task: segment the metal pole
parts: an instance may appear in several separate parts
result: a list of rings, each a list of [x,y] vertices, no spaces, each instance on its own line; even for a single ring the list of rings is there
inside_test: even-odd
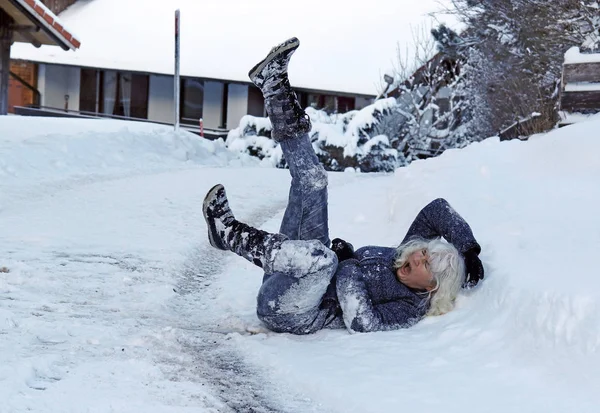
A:
[[[175,97],[174,95],[175,113],[175,132],[179,131],[180,121],[180,77],[180,11],[178,8],[175,12],[175,66],[174,85],[174,89]]]
[[[10,27],[11,20],[8,15],[7,16],[1,8],[0,11],[0,115],[6,115],[8,112],[8,94],[9,84],[10,62],[10,53],[12,38],[12,31]]]

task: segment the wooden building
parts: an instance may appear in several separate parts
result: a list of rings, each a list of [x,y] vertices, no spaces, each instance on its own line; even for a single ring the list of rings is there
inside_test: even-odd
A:
[[[565,54],[565,60],[563,68],[560,97],[560,126],[563,126],[584,120],[590,116],[600,112],[600,53],[580,53],[579,48],[574,47]]]

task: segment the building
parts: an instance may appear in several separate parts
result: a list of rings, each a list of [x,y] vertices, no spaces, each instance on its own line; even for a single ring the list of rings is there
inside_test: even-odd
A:
[[[38,48],[44,45],[54,45],[66,50],[75,50],[80,47],[80,43],[50,9],[38,0],[0,0],[0,115],[6,115],[10,104],[14,105],[14,100],[19,96],[28,97],[35,94],[35,88],[26,82],[29,88],[26,92],[18,89],[13,91],[9,100],[9,82],[10,89],[14,89],[14,83],[9,81],[10,77],[22,79],[13,71],[13,67],[10,63],[10,57],[13,43],[26,43]]]
[[[49,52],[40,53],[28,48],[20,48],[13,53],[11,67],[10,111],[21,113],[46,114],[58,116],[101,116],[144,120],[174,124],[175,101],[173,68],[174,64],[173,7],[169,1],[156,1],[162,8],[152,11],[139,11],[145,2],[138,0],[119,0],[119,14],[107,19],[101,18],[114,12],[115,0],[95,0],[80,2],[73,0],[46,1],[70,27],[74,25],[85,43],[96,50],[80,50],[77,56],[65,56]],[[265,116],[264,103],[260,91],[249,82],[246,75],[251,59],[256,59],[256,52],[239,62],[216,57],[219,61],[207,65],[203,59],[189,58],[196,44],[188,40],[202,37],[197,27],[190,23],[189,14],[184,7],[182,15],[180,122],[190,130],[199,130],[199,120],[203,119],[203,128],[207,132],[220,137],[228,130],[237,127],[243,115]],[[358,90],[333,90],[323,88],[324,82],[301,81],[295,88],[303,107],[311,106],[331,112],[343,112],[364,107],[374,100],[375,95]],[[128,7],[139,10],[135,21],[128,17]],[[100,33],[116,33],[115,36],[98,39]],[[207,50],[203,55],[211,59]],[[214,38],[215,44],[223,39]]]
[[[578,47],[572,47],[565,54],[565,59],[563,64],[561,84],[559,99],[559,118],[560,116],[559,126],[564,126],[585,120],[591,116],[600,113],[600,53],[582,53]]]

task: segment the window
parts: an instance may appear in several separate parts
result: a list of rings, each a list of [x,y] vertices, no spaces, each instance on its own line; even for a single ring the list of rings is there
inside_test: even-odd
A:
[[[100,71],[88,69],[82,69],[81,73],[80,94],[80,111],[84,111],[112,116],[120,116],[130,118],[147,118],[148,112],[149,82],[149,76],[125,72],[107,71]]]
[[[308,105],[316,109],[322,110],[330,114],[337,112],[337,100],[335,96],[327,95],[308,94],[307,101]]]
[[[198,123],[199,119],[203,117],[204,91],[204,83],[202,80],[192,79],[183,79],[181,82],[181,121],[184,123],[191,123],[195,125]]]
[[[80,94],[79,111],[98,113],[98,98],[99,90],[98,85],[99,73],[97,70],[87,69],[81,69]]]
[[[138,118],[147,119],[148,115],[149,85],[149,75],[143,75],[133,74],[131,78],[131,117]]]
[[[256,86],[252,85],[248,87],[248,114],[253,116],[260,117],[266,116],[265,115],[264,99],[261,91]]]
[[[355,99],[351,97],[337,97],[337,109],[338,113],[345,113],[351,111],[355,109]]]

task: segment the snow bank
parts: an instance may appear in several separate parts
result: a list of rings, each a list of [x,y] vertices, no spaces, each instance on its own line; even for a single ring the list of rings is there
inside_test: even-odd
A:
[[[53,181],[87,176],[93,174],[111,174],[127,171],[145,171],[189,165],[222,166],[238,158],[226,149],[222,141],[211,142],[186,131],[175,133],[171,127],[148,123],[108,120],[9,116],[0,118],[0,178],[4,184],[17,183],[21,185],[27,182],[38,183],[48,180]]]

